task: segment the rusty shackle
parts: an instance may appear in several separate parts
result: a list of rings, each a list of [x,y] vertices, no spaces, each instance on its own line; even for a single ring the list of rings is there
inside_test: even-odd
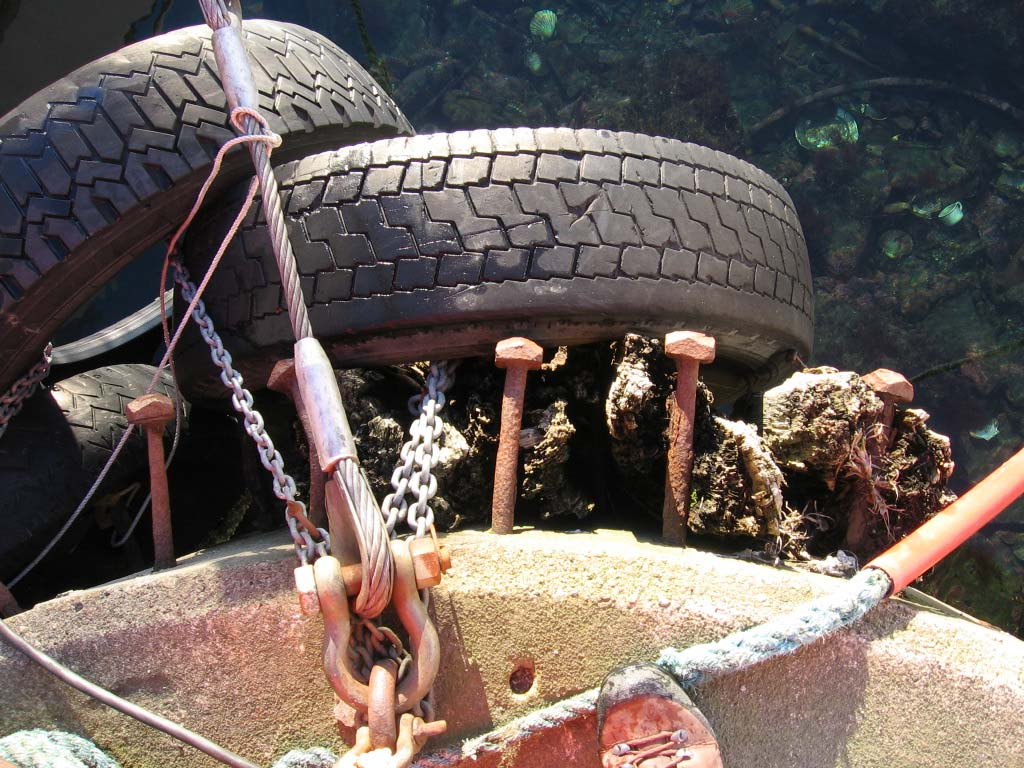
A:
[[[395,713],[408,712],[427,695],[437,675],[440,659],[440,647],[437,632],[419,595],[413,561],[408,542],[393,539],[391,547],[395,568],[395,577],[392,600],[400,620],[408,634],[413,660],[407,675],[398,685],[395,696]],[[352,630],[352,622],[342,565],[333,555],[318,558],[313,567],[325,628],[324,663],[326,676],[342,701],[362,712],[368,712],[371,698],[369,686],[357,679],[348,648]]]

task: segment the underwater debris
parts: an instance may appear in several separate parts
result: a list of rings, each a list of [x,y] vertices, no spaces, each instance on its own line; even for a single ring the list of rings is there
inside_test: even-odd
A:
[[[921,78],[881,77],[825,88],[795,100],[784,106],[777,109],[751,127],[748,136],[753,137],[800,109],[820,101],[850,93],[870,90],[874,88],[903,88],[940,91],[950,93],[974,100],[1004,113],[1019,123],[1024,123],[1024,111],[1009,103],[980,92],[967,90],[946,82]]]
[[[945,201],[949,198],[944,198],[939,195],[929,193],[916,196],[911,202],[909,209],[911,213],[919,218],[926,219],[934,218],[938,216],[950,206]]]
[[[545,9],[536,12],[531,19],[529,26],[530,32],[533,37],[539,40],[550,40],[555,34],[557,26],[557,15],[554,11]]]
[[[855,119],[848,111],[841,107],[837,107],[833,116],[825,120],[806,118],[798,123],[794,132],[797,143],[802,147],[809,150],[816,151],[835,148],[841,145],[857,143],[859,136],[859,128]]]
[[[995,185],[999,193],[1007,197],[1018,199],[1024,199],[1024,170],[1009,168],[1004,168],[996,180]]]
[[[850,103],[846,104],[846,108],[851,112],[877,122],[887,120],[887,117],[877,110],[870,104],[863,101],[858,103]]]
[[[1004,160],[1011,160],[1018,157],[1024,152],[1024,145],[1022,142],[1021,135],[1017,132],[1004,129],[1000,129],[995,132],[992,138],[991,146],[994,154],[998,157]]]
[[[964,217],[963,206],[959,200],[944,207],[937,215],[938,219],[947,226],[954,226],[960,222]]]
[[[536,74],[540,72],[543,67],[543,61],[540,55],[536,51],[528,50],[524,58],[524,64],[531,73]]]
[[[755,14],[755,8],[752,0],[724,0],[720,11],[722,20],[728,25],[734,25],[743,24],[749,22]]]
[[[983,427],[977,430],[973,430],[969,432],[971,437],[984,441],[990,441],[1000,434],[997,419],[993,419]]]
[[[900,230],[888,230],[883,232],[879,239],[879,249],[884,256],[889,259],[897,259],[907,255],[913,250],[914,242],[912,238],[907,232]]]

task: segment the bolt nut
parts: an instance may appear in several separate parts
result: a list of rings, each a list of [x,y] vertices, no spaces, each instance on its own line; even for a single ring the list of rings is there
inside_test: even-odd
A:
[[[907,378],[898,372],[888,369],[880,368],[861,376],[862,381],[866,384],[882,399],[895,403],[908,403],[913,400],[914,392],[913,386]]]
[[[413,564],[417,585],[421,589],[438,585],[442,579],[442,574],[450,568],[450,557],[446,547],[439,546],[436,550],[432,538],[426,537],[412,540],[409,545],[409,549]]]
[[[521,367],[530,370],[540,369],[543,363],[543,348],[531,340],[521,337],[512,337],[498,342],[495,348],[495,363],[498,368]]]
[[[174,403],[164,395],[156,393],[151,393],[139,397],[129,402],[125,407],[125,415],[129,423],[139,425],[145,428],[153,427],[161,428],[173,419],[175,415]]]
[[[702,333],[690,331],[677,331],[666,334],[664,341],[664,352],[668,357],[678,360],[688,360],[703,364],[712,362],[715,358],[716,343],[714,338]]]
[[[320,604],[314,574],[313,566],[307,563],[296,568],[294,572],[296,589],[299,597],[300,611],[303,615],[314,615],[320,612]]]

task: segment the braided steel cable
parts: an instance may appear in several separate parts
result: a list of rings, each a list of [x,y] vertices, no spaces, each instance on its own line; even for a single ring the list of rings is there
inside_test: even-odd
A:
[[[356,539],[360,554],[363,582],[354,604],[354,609],[361,617],[370,618],[378,616],[390,602],[393,587],[394,571],[388,533],[383,516],[368,483],[357,462],[351,459],[343,459],[339,463],[332,477],[346,501],[344,505],[349,511],[353,523],[351,527]]]
[[[226,0],[199,0],[205,20],[214,33],[214,50],[224,91],[233,113],[239,107],[252,111],[245,113],[240,125],[236,123],[241,132],[256,136],[270,134],[263,119],[258,119],[258,97],[242,38],[240,8],[230,8]],[[267,147],[261,143],[249,144],[250,155],[256,170],[266,220],[282,284],[286,306],[295,339],[299,340],[313,335],[292,248],[288,237],[277,183],[270,161],[270,154]]]
[[[313,336],[294,255],[287,231],[278,187],[266,147],[261,143],[252,143],[249,148],[258,176],[266,221],[282,282],[282,288],[294,336],[297,340]],[[246,116],[243,125],[248,134],[261,135],[265,129],[250,116]]]

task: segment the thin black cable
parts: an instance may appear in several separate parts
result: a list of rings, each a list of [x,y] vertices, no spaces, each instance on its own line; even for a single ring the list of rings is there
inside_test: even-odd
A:
[[[0,636],[31,660],[64,682],[98,701],[197,749],[226,765],[236,768],[260,768],[255,764],[193,732],[183,726],[124,699],[87,680],[36,648],[9,627],[5,621],[0,620]]]

